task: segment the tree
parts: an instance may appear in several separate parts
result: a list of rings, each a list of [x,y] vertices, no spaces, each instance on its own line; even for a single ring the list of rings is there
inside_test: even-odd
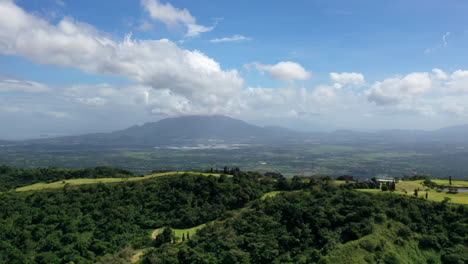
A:
[[[349,175],[343,175],[338,177],[337,176],[337,180],[346,181],[355,181],[353,176]]]
[[[388,188],[387,184],[382,184],[381,186],[381,190],[384,191],[388,191]]]
[[[418,189],[415,189],[414,192],[414,196],[418,197]]]
[[[185,234],[183,232],[182,237],[182,242],[186,241],[185,240]]]
[[[426,189],[426,192],[425,197],[427,201],[428,198],[428,191]]]
[[[163,232],[157,236],[154,243],[156,247],[158,247],[166,243],[171,243],[174,237],[172,229],[167,227],[165,228],[164,228]]]

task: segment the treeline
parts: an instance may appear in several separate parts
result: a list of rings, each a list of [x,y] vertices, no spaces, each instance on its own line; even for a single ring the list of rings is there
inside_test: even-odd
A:
[[[148,264],[217,263],[295,263],[299,264],[314,263],[383,263],[387,264],[410,263],[433,263],[456,264],[468,263],[468,208],[464,206],[452,206],[446,203],[430,202],[414,198],[394,195],[371,195],[354,191],[328,184],[318,184],[304,191],[297,191],[279,195],[273,198],[255,201],[249,210],[245,210],[224,221],[218,221],[199,231],[196,236],[179,245],[166,244],[148,253],[142,263]],[[359,243],[346,247],[355,241]]]
[[[102,167],[78,169],[50,168],[41,168],[23,169],[6,166],[0,166],[0,191],[3,191],[40,182],[44,182],[48,183],[67,179],[86,178],[114,178],[133,177],[138,176],[126,170],[116,168]]]
[[[157,178],[149,180],[110,184],[102,184],[79,186],[41,192],[31,192],[21,193],[7,192],[0,195],[0,259],[0,263],[45,263],[49,264],[60,263],[94,263],[104,255],[113,253],[128,246],[135,248],[144,248],[154,245],[149,235],[151,230],[165,226],[176,228],[189,228],[219,218],[231,210],[244,207],[247,202],[257,199],[265,193],[274,189],[274,182],[267,179],[259,178],[257,174],[241,173],[233,177],[219,177],[188,174],[177,176]]]

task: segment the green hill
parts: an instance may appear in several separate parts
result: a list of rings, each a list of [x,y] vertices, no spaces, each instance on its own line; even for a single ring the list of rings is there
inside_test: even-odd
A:
[[[174,172],[153,174],[142,177],[114,178],[80,178],[22,187],[23,192],[0,192],[0,263],[45,263],[49,264],[88,263],[172,263],[330,263],[381,263],[386,264],[409,263],[466,263],[468,259],[468,206],[444,202],[436,202],[403,195],[378,195],[352,190],[368,183],[350,184],[333,182],[327,177],[285,179],[280,176],[235,170],[232,176]]]

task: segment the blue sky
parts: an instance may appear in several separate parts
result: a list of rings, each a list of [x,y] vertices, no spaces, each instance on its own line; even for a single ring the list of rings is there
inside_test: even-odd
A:
[[[343,1],[326,0],[292,1],[208,1],[118,0],[114,1],[0,0],[0,78],[0,121],[16,123],[0,133],[0,138],[33,137],[42,134],[58,135],[110,130],[172,116],[191,114],[225,114],[263,125],[281,125],[303,130],[415,128],[431,129],[468,122],[468,15],[468,1],[373,1],[369,0]],[[30,123],[38,123],[32,129],[23,130]]]

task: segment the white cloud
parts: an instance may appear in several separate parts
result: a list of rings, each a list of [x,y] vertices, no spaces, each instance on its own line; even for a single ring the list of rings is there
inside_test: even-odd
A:
[[[224,71],[219,64],[199,51],[191,51],[179,48],[175,43],[166,39],[156,40],[134,40],[129,36],[119,42],[106,37],[90,25],[78,22],[70,18],[65,18],[55,25],[33,15],[27,13],[10,1],[1,1],[0,6],[0,53],[5,54],[22,56],[39,63],[75,68],[91,73],[124,76],[143,85],[163,90],[169,89],[176,94],[208,104],[220,103],[224,98],[240,91],[244,82],[236,70]],[[191,21],[188,12],[181,12],[174,21]]]
[[[334,87],[323,85],[319,85],[321,86],[316,87],[313,92],[312,95],[316,102],[317,101],[318,103],[325,104],[330,103],[334,101],[336,97],[336,91]]]
[[[40,93],[49,91],[49,87],[43,84],[37,82],[29,81],[24,81],[12,79],[3,79],[5,80],[0,80],[0,92],[21,92]]]
[[[196,114],[223,114],[247,120],[286,120],[297,125],[297,129],[337,128],[352,128],[356,129],[404,127],[417,128],[428,128],[440,126],[440,122],[461,123],[468,117],[468,91],[455,93],[449,92],[453,80],[462,80],[457,76],[464,76],[464,71],[456,71],[452,73],[445,73],[449,79],[439,82],[435,73],[411,73],[406,76],[386,79],[375,83],[365,92],[337,88],[333,79],[328,84],[307,88],[284,82],[285,87],[273,88],[249,87],[222,99],[205,94],[206,99],[202,100],[176,93],[168,89],[154,89],[149,86],[136,84],[117,86],[108,84],[76,85],[61,87],[55,86],[39,96],[26,92],[14,97],[0,97],[0,120],[28,124],[34,123],[34,130],[28,130],[28,134],[40,128],[51,131],[75,134],[87,128],[93,131],[109,131],[122,128],[138,123],[153,121],[165,116]],[[369,97],[376,94],[376,87],[381,88],[383,103],[377,104],[369,101]],[[427,82],[427,78],[432,81],[432,88],[428,90],[427,86],[420,87],[416,84]],[[16,126],[0,133],[6,134]],[[70,127],[70,131],[63,131],[65,126]],[[389,98],[394,99],[395,103],[388,103]],[[59,123],[54,124],[53,120],[61,119]]]
[[[145,9],[150,15],[154,19],[162,22],[168,26],[171,27],[178,25],[183,25],[187,27],[187,32],[186,37],[193,37],[198,35],[202,33],[212,31],[215,27],[207,27],[197,24],[195,17],[193,17],[187,9],[180,9],[173,6],[169,3],[164,4],[157,0],[141,0],[141,3]]]
[[[248,40],[252,40],[252,38],[247,37],[240,35],[232,35],[234,36],[221,38],[212,39],[209,41],[213,43],[228,42],[236,42]]]
[[[439,69],[436,68],[432,70],[433,73],[435,78],[439,80],[446,80],[448,77],[448,75],[443,71]]]
[[[386,79],[381,82],[376,82],[367,92],[368,96],[368,100],[375,103],[379,105],[386,105],[397,104],[401,102],[405,99],[418,95],[421,95],[430,92],[432,88],[432,81],[428,73],[411,73],[402,78],[399,77]]]
[[[285,80],[306,80],[311,78],[312,74],[304,69],[300,64],[293,62],[288,61],[284,61],[278,63],[274,65],[266,65],[258,63],[252,63],[244,65],[247,69],[254,67],[262,73],[266,71],[270,73],[270,77],[274,79]]]
[[[194,24],[189,24],[188,26],[187,24],[188,30],[188,31],[186,35],[184,36],[189,37],[194,37],[199,35],[199,34],[212,31],[214,29],[213,25],[212,27],[208,27],[200,25]]]
[[[142,0],[141,2],[144,7],[150,14],[153,19],[157,19],[170,26],[180,23],[187,24],[195,24],[196,20],[190,13],[187,9],[179,9],[174,7],[169,3],[164,4],[157,0]]]
[[[459,93],[468,93],[468,71],[458,70],[451,74],[447,84],[448,84],[448,92]]]
[[[154,28],[154,24],[151,23],[147,21],[144,21],[140,24],[141,25],[137,27],[137,30],[142,31],[148,31],[153,29]]]
[[[360,86],[365,85],[365,82],[364,75],[360,73],[356,73],[352,72],[351,73],[345,72],[341,73],[330,73],[330,78],[331,80],[337,88],[340,88],[347,85]]]

